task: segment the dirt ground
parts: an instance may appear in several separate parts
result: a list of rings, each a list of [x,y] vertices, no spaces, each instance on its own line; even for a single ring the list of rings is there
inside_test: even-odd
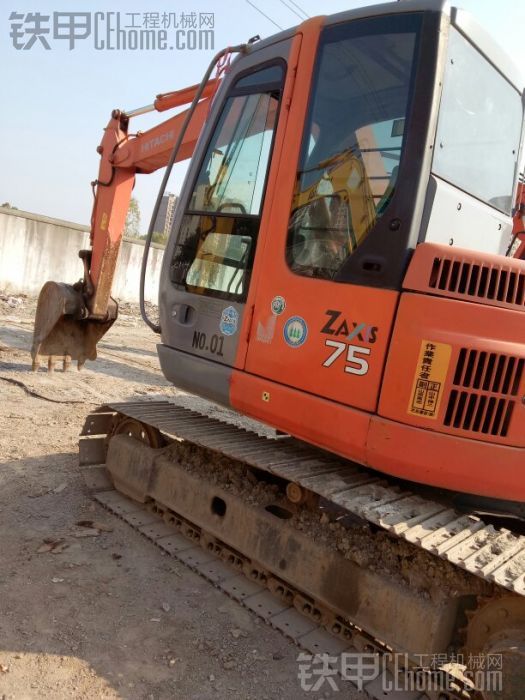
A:
[[[92,501],[80,477],[77,466],[78,433],[89,410],[109,400],[170,397],[188,406],[202,405],[200,399],[178,392],[164,380],[157,361],[154,335],[144,326],[133,308],[124,305],[119,320],[99,345],[99,359],[81,371],[47,373],[47,367],[34,374],[29,371],[34,300],[0,294],[0,700],[27,700],[35,698],[106,698],[200,700],[221,698],[236,700],[350,697],[350,692],[302,692],[297,677],[297,647],[177,561],[163,555],[160,550]],[[78,537],[80,520],[94,520],[107,526],[98,536]],[[50,551],[45,541],[64,543]],[[364,697],[352,691],[351,698]]]

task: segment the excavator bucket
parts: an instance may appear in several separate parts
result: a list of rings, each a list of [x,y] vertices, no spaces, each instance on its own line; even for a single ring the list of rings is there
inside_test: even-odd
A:
[[[95,360],[97,356],[97,343],[110,328],[117,316],[117,306],[115,301],[111,300],[110,312],[106,320],[102,321],[86,318],[88,312],[82,293],[70,285],[50,281],[43,286],[38,299],[31,352],[33,372],[38,370],[41,356],[49,356],[48,367],[51,372],[54,368],[54,358],[62,358],[65,371],[72,360],[77,360],[79,370],[87,360]]]

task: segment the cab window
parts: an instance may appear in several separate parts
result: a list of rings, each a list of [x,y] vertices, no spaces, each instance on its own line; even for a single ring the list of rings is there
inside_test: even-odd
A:
[[[230,92],[209,144],[183,220],[171,266],[172,282],[184,285],[188,291],[240,301],[245,299],[255,252],[263,199],[277,118],[283,77],[283,66],[276,64],[241,77]]]
[[[523,112],[521,95],[456,29],[451,28],[443,89],[433,162],[433,170],[435,174],[482,201],[507,214],[511,213],[520,146]]]

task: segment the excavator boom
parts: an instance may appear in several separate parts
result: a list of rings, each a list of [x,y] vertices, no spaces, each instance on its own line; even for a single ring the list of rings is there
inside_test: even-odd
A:
[[[185,110],[149,130],[133,135],[128,134],[130,118],[153,110],[163,112],[192,102],[200,86],[195,85],[175,92],[159,95],[151,106],[128,113],[114,110],[97,150],[101,157],[98,178],[93,182],[94,200],[91,220],[90,249],[78,251],[85,267],[83,279],[73,285],[49,281],[43,286],[38,300],[31,353],[34,371],[38,369],[41,355],[49,356],[48,367],[52,371],[55,357],[63,358],[65,368],[75,359],[80,369],[86,360],[95,360],[97,343],[109,329],[117,317],[117,302],[110,297],[130,199],[137,173],[151,173],[167,165],[175,143],[180,135],[189,110]],[[202,99],[195,105],[178,151],[176,162],[190,158],[208,113],[211,100],[218,86],[218,78],[207,82],[202,91]]]

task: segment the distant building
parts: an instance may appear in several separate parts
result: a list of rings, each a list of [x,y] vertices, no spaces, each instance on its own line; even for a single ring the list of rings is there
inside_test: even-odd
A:
[[[161,233],[169,236],[172,228],[175,209],[178,198],[174,193],[165,193],[162,199],[155,223],[154,232]]]

